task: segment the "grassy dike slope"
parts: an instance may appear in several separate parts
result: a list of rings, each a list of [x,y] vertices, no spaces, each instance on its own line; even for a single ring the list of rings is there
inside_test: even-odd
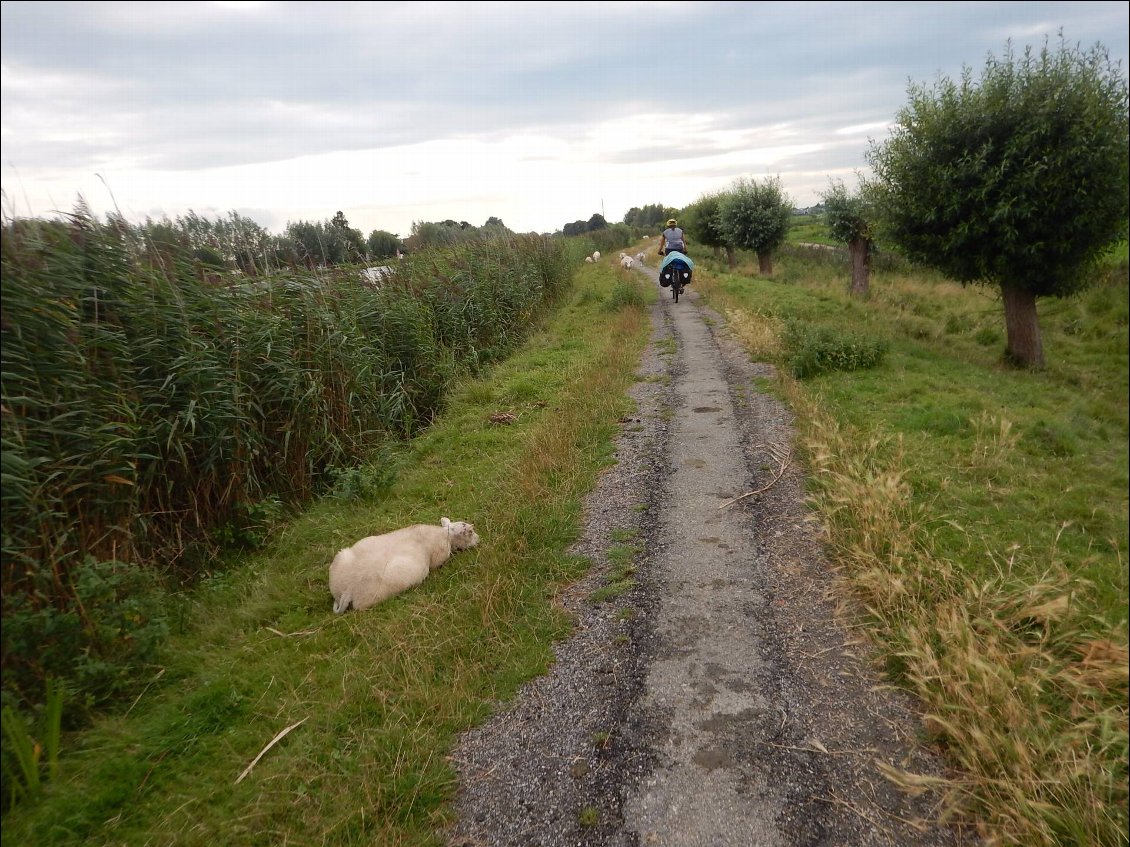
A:
[[[587,564],[566,552],[579,531],[581,498],[609,460],[619,418],[630,410],[625,396],[650,328],[639,299],[607,265],[582,267],[572,297],[517,354],[482,379],[460,386],[444,416],[395,457],[396,480],[381,497],[368,501],[324,500],[292,523],[263,552],[187,597],[184,632],[172,640],[152,684],[126,712],[64,741],[60,773],[38,801],[16,808],[3,820],[4,845],[199,845],[436,844],[455,777],[445,758],[458,733],[484,717],[494,699],[507,697],[551,660],[550,642],[567,634],[570,623],[553,602],[557,588],[585,571]],[[364,536],[419,522],[437,523],[441,515],[475,522],[482,546],[456,556],[418,588],[371,611],[333,616],[327,585],[327,565],[336,550]],[[293,726],[240,782],[236,779],[279,732]],[[517,417],[511,424],[491,423],[490,416],[504,411]]]

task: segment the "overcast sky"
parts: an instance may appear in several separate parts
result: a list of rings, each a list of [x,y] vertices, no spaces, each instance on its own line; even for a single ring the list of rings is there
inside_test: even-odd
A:
[[[236,210],[278,234],[292,220],[326,220],[339,210],[366,235],[376,228],[407,237],[414,221],[464,220],[478,226],[494,215],[515,231],[551,232],[598,212],[614,223],[631,207],[654,203],[680,207],[739,178],[778,176],[796,206],[814,205],[834,177],[853,187],[871,142],[884,140],[912,82],[931,86],[941,75],[957,79],[966,65],[978,76],[987,56],[1063,38],[1086,49],[1100,41],[1127,74],[1128,2],[864,2],[650,3],[82,2],[2,2],[2,184],[4,217],[48,216],[72,211],[79,195],[99,214],[115,208],[134,221],[195,212],[215,218]]]

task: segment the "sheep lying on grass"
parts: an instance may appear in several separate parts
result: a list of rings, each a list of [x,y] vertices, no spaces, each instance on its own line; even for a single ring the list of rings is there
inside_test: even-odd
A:
[[[329,568],[329,587],[334,600],[333,611],[339,614],[349,609],[364,610],[421,583],[433,569],[446,562],[453,552],[476,546],[480,540],[472,524],[443,517],[439,526],[420,524],[363,539],[348,548],[340,550],[334,558]]]

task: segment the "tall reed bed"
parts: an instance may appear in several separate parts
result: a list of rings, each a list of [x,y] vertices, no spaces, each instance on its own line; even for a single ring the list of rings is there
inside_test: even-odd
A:
[[[232,543],[255,544],[284,509],[327,490],[337,474],[387,442],[414,434],[437,414],[453,376],[477,370],[507,354],[528,333],[539,310],[565,287],[572,269],[559,241],[518,235],[426,252],[399,263],[392,278],[373,288],[351,271],[294,272],[255,278],[228,274],[222,283],[186,261],[153,261],[137,233],[120,221],[103,224],[81,210],[66,221],[17,221],[3,228],[2,394],[3,438],[3,662],[5,700],[40,701],[48,678],[65,679],[72,703],[97,704],[130,688],[131,669],[144,662],[166,631],[161,595],[169,585],[208,573],[219,549]]]

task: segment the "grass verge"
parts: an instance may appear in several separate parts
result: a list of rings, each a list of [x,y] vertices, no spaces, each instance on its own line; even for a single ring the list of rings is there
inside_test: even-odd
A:
[[[58,777],[3,819],[5,845],[179,844],[304,845],[439,845],[456,779],[446,757],[460,732],[486,717],[494,700],[511,697],[522,682],[548,668],[551,641],[567,634],[571,623],[553,600],[561,585],[578,577],[585,563],[566,552],[580,530],[581,499],[609,460],[618,420],[631,410],[625,394],[651,327],[642,308],[609,305],[617,279],[609,267],[582,268],[572,299],[516,355],[458,391],[444,417],[412,442],[395,460],[397,479],[380,498],[347,502],[328,498],[285,528],[266,550],[186,596],[183,631],[172,639],[151,684],[129,710],[63,740]],[[482,539],[481,547],[457,555],[418,588],[366,612],[332,616],[326,578],[332,553],[361,537],[417,522],[437,522],[440,516],[474,521]],[[498,412],[508,412],[509,425],[490,422]]]
[[[1123,845],[1127,843],[1127,439],[1127,284],[1125,258],[1081,298],[1041,304],[1041,325],[1050,367],[1038,374],[1003,366],[1003,315],[999,297],[924,274],[897,270],[876,274],[866,303],[847,296],[850,271],[841,260],[785,251],[771,277],[729,273],[708,257],[696,281],[700,292],[721,312],[755,357],[779,364],[775,387],[797,412],[801,455],[809,466],[812,502],[826,528],[829,551],[851,586],[853,614],[867,626],[891,677],[925,704],[925,735],[943,749],[956,771],[941,787],[948,797],[946,814],[972,824],[992,845]],[[791,376],[783,327],[790,321],[879,339],[888,345],[884,361],[869,369],[833,372],[799,382]],[[914,774],[888,772],[888,776],[911,791],[924,781]]]

